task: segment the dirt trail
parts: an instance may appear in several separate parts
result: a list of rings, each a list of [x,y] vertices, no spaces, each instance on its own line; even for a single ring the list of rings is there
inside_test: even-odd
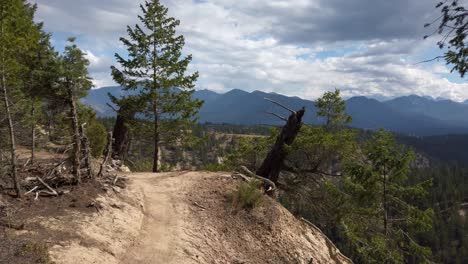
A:
[[[249,212],[233,209],[229,196],[239,185],[241,181],[233,178],[225,173],[195,172],[172,172],[163,174],[145,173],[133,173],[129,175],[131,179],[130,190],[143,193],[144,199],[144,218],[140,234],[119,260],[121,264],[145,263],[157,264],[186,263],[243,263],[247,264],[272,263],[350,263],[322,233],[297,219],[288,211],[274,200],[265,196],[261,206]]]
[[[144,195],[144,209],[145,217],[139,238],[127,252],[121,262],[122,264],[141,263],[190,263],[190,257],[184,252],[185,230],[192,224],[187,222],[190,211],[189,206],[185,201],[185,196],[194,177],[200,176],[199,173],[193,172],[176,172],[174,173],[163,173],[159,174],[149,173],[132,173],[130,188],[139,189]]]

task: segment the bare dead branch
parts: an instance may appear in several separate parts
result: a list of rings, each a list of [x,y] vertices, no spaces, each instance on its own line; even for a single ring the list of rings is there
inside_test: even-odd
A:
[[[283,117],[280,115],[273,112],[269,112],[267,111],[266,113],[273,115],[282,120],[287,122],[287,119],[284,117]]]
[[[51,194],[57,196],[58,196],[58,195],[57,191],[48,185],[43,179],[38,176],[37,177],[36,176],[37,180],[49,190],[50,190]]]
[[[431,59],[426,60],[415,63],[414,65],[416,65],[420,64],[434,61],[445,57],[443,56],[437,56]]]
[[[33,192],[39,188],[39,186],[36,186],[30,190],[23,195],[28,195],[28,194]]]
[[[98,173],[97,177],[102,177],[105,164],[107,163],[112,153],[112,146],[113,136],[111,131],[109,131],[107,137],[108,143],[107,141],[106,151],[106,155],[102,163],[101,164],[100,169]]]
[[[207,208],[203,206],[196,202],[193,202],[193,205],[198,207],[202,209],[203,210],[207,210]]]
[[[272,181],[268,179],[255,174],[256,173],[251,172],[247,167],[243,166],[241,166],[240,169],[244,171],[247,175],[253,178],[259,179],[260,180],[270,187],[270,188],[265,191],[268,192],[272,192],[276,191],[277,188],[275,183]]]
[[[115,109],[111,104],[107,103],[105,104],[113,110],[113,111],[117,112],[119,111]]]
[[[287,110],[294,114],[296,113],[295,111],[280,103],[276,101],[269,98],[264,98],[264,99],[273,103],[285,109],[286,110]]]

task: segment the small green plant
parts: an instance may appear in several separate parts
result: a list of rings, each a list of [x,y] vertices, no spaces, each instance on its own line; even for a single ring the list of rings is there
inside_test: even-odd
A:
[[[152,165],[153,167],[152,160],[148,159],[140,159],[132,163],[131,164],[131,168],[130,166],[131,171],[138,172],[147,172],[152,170]]]
[[[132,163],[131,164],[131,168],[130,166],[131,171],[138,172],[147,172],[152,171],[153,163],[152,159],[141,159],[137,161]],[[172,169],[173,168],[169,165],[171,164],[164,163],[160,163],[159,166],[159,172],[170,172]]]
[[[159,166],[159,171],[162,172],[170,172],[172,169],[171,165],[166,163],[160,163]]]
[[[263,199],[263,194],[261,190],[260,191],[261,182],[257,180],[251,180],[253,181],[242,183],[238,189],[231,194],[233,206],[237,208],[248,209],[253,209],[261,203]]]
[[[47,246],[45,244],[33,242],[25,242],[16,254],[19,256],[27,257],[31,257],[35,259],[34,263],[50,264],[54,263],[50,259]]]
[[[229,169],[227,165],[225,164],[212,163],[205,165],[202,170],[215,172],[218,171],[228,171]]]

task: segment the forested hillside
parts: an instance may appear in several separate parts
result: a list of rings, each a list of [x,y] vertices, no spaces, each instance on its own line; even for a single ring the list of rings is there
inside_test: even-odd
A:
[[[392,131],[411,135],[422,136],[453,134],[463,134],[468,132],[468,119],[464,113],[468,113],[468,105],[446,100],[438,100],[425,98],[417,96],[409,96],[382,102],[364,97],[354,97],[346,100],[347,110],[349,114],[353,116],[353,120],[349,125],[356,128],[365,129],[373,129],[384,128]],[[205,101],[198,114],[199,122],[222,123],[245,125],[280,125],[280,121],[267,113],[274,110],[283,116],[288,113],[283,109],[275,109],[273,105],[264,100],[264,97],[279,101],[293,108],[300,108],[305,106],[307,110],[304,117],[304,122],[308,124],[322,124],[323,120],[315,116],[316,109],[312,101],[294,97],[290,97],[278,94],[255,91],[250,93],[236,89],[223,94],[219,94],[208,90],[199,90],[194,92],[193,97]],[[88,105],[94,109],[100,117],[116,116],[116,112],[106,104],[110,103],[107,92],[117,97],[133,93],[133,91],[127,92],[120,87],[106,87],[92,90],[88,96],[82,100],[84,104]],[[237,111],[229,111],[234,108]]]

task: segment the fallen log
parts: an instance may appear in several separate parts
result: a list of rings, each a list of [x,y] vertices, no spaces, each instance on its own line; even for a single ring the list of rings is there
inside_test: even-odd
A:
[[[36,186],[30,190],[23,195],[29,195],[27,194],[34,192],[37,188],[38,190],[39,186]]]
[[[57,196],[58,196],[58,195],[57,191],[48,185],[43,179],[38,176],[36,177],[39,182],[50,191],[50,194]]]

